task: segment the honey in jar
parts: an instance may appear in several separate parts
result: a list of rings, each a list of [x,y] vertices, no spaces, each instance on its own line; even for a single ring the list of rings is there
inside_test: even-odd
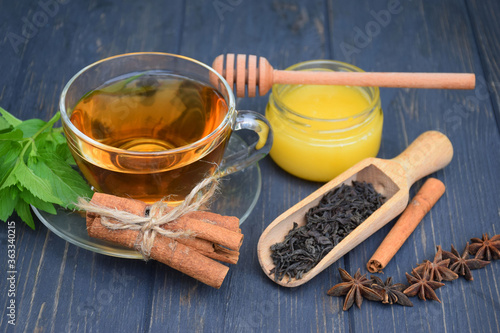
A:
[[[381,140],[383,123],[383,114],[380,103],[379,91],[378,87],[366,87],[319,85],[274,85],[266,110],[266,116],[270,123],[274,132],[274,142],[270,154],[273,160],[284,170],[298,177],[313,181],[325,182],[334,178],[358,162],[368,157],[375,157],[379,150]],[[314,60],[293,65],[288,70],[329,71],[363,71],[356,67],[342,62],[326,60]]]

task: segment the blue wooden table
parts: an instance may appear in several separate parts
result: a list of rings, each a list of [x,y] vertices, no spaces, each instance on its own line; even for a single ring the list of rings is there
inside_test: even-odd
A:
[[[380,89],[385,121],[380,157],[393,158],[423,131],[437,129],[446,134],[454,144],[454,157],[450,165],[433,175],[446,183],[446,193],[418,227],[385,270],[385,276],[393,276],[397,282],[406,282],[403,274],[425,259],[432,259],[437,244],[448,250],[452,244],[461,249],[470,238],[500,233],[500,61],[500,2],[493,0],[380,1],[298,0],[255,1],[245,0],[181,1],[82,1],[70,0],[12,1],[2,0],[0,6],[0,105],[21,119],[36,118],[47,120],[57,111],[59,94],[69,78],[86,65],[108,56],[135,51],[159,51],[185,55],[209,64],[219,54],[228,52],[257,54],[266,57],[275,68],[283,69],[300,61],[323,58],[349,62],[368,71],[474,72],[477,76],[477,88],[471,91],[392,89]],[[242,227],[245,238],[239,263],[232,267],[221,289],[215,290],[159,263],[114,258],[84,250],[61,239],[36,220],[36,230],[29,229],[14,215],[16,238],[16,326],[8,325],[7,224],[0,224],[0,331],[5,332],[304,332],[500,332],[500,260],[472,273],[475,281],[455,280],[436,292],[443,303],[413,299],[414,307],[409,308],[365,301],[361,307],[342,312],[343,299],[326,296],[326,291],[340,280],[337,270],[340,266],[353,274],[358,267],[364,272],[366,263],[391,227],[390,223],[310,282],[294,289],[279,287],[264,275],[257,260],[256,249],[258,238],[271,220],[322,185],[297,179],[283,171],[268,157],[260,162],[263,180],[261,196],[254,210]],[[264,113],[266,97],[238,99],[238,107]],[[424,182],[419,180],[412,190],[412,195]]]

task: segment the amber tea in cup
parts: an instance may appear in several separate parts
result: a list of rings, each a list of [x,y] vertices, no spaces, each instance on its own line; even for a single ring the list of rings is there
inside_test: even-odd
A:
[[[160,74],[144,74],[133,80],[125,78],[92,91],[75,106],[70,119],[74,126],[88,137],[108,146],[130,151],[143,152],[153,152],[171,150],[194,143],[215,130],[221,123],[228,110],[225,101],[216,90],[197,81]],[[123,159],[109,151],[88,151],[85,159],[79,155],[75,156],[82,172],[93,186],[104,192],[124,196],[134,195],[137,199],[148,199],[154,193],[165,195],[173,194],[185,196],[193,186],[208,174],[213,174],[221,160],[227,140],[223,140],[220,144],[207,154],[202,150],[192,150],[183,157],[183,161],[167,161],[175,168],[169,171],[145,172],[148,163],[155,163],[155,156],[144,157],[137,161]]]
[[[139,53],[109,58],[88,67],[75,76],[66,87],[61,98],[63,124],[70,149],[81,171],[89,182],[97,191],[152,202],[163,199],[174,203],[179,202],[204,178],[217,173],[224,174],[238,170],[256,161],[269,151],[272,138],[268,134],[267,121],[259,114],[249,111],[236,111],[234,107],[234,97],[226,82],[209,67],[191,59],[173,55],[153,53]],[[256,150],[252,145],[247,152],[240,153],[235,157],[225,157],[225,164],[221,166],[226,147],[232,130],[247,128],[258,132],[261,140],[267,140],[265,147]],[[80,79],[85,87],[88,80],[95,81],[95,86],[82,93],[86,89],[74,89]],[[73,89],[80,92],[80,98],[68,98]],[[104,73],[111,78],[102,78],[101,83],[96,78]]]

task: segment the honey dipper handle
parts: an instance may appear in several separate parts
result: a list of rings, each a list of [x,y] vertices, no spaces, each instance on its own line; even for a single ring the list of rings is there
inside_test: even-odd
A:
[[[332,85],[369,86],[404,88],[420,88],[443,89],[475,89],[475,75],[470,73],[393,73],[389,72],[385,73],[379,72],[322,72],[290,71],[274,70],[273,75],[273,83],[284,84],[309,84]]]
[[[453,156],[453,148],[449,139],[443,133],[436,131],[427,131],[422,134],[416,139],[399,155],[392,160],[403,167],[407,181],[408,188],[416,181],[434,172],[443,168],[450,163]]]

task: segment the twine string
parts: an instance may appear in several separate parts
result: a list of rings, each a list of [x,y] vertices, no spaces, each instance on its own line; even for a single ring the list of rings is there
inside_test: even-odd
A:
[[[189,230],[185,230],[173,231],[164,229],[162,226],[176,220],[185,214],[196,211],[209,202],[210,198],[214,195],[218,188],[218,180],[216,176],[212,176],[206,178],[195,186],[182,203],[165,213],[169,208],[168,203],[161,200],[154,203],[149,207],[149,216],[140,216],[124,211],[99,205],[88,201],[82,198],[78,198],[77,207],[88,212],[100,215],[102,225],[111,230],[134,230],[139,231],[135,244],[135,249],[140,252],[144,259],[148,260],[157,234],[170,238],[193,237],[194,233]],[[206,191],[199,192],[204,189]]]

